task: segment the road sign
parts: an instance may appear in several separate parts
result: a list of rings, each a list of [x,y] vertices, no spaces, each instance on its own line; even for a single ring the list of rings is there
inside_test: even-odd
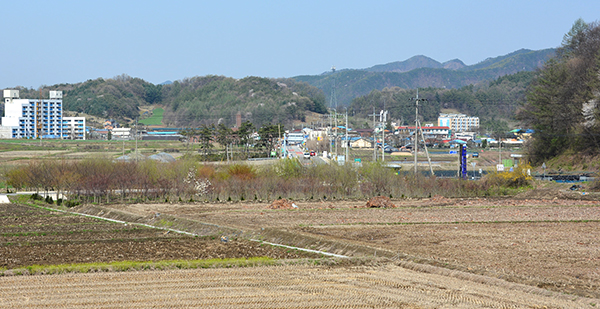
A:
[[[504,170],[504,165],[502,164],[497,164],[497,171],[499,172],[503,172]]]

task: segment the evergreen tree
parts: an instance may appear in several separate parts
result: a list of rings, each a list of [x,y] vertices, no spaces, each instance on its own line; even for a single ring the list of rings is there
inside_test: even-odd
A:
[[[518,115],[525,125],[535,130],[534,137],[529,149],[532,161],[538,163],[569,150],[596,154],[600,153],[600,148],[597,140],[600,129],[598,114],[598,101],[600,97],[600,82],[597,77],[600,70],[600,26],[596,23],[587,24],[578,19],[563,41],[563,45],[558,50],[559,58],[547,62],[534,81],[527,95],[527,101]]]

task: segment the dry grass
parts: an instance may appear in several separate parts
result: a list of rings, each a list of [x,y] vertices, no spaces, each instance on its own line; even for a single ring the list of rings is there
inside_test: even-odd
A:
[[[154,308],[158,307],[181,308],[411,308],[563,308],[591,308],[598,300],[563,295],[503,281],[486,279],[475,275],[468,277],[450,272],[438,273],[432,269],[424,267],[415,270],[391,265],[378,266],[346,267],[296,265],[288,266],[218,269],[205,269],[147,272],[70,274],[57,276],[0,277],[0,307],[11,308],[51,307],[56,308],[88,308],[92,307],[113,308]]]

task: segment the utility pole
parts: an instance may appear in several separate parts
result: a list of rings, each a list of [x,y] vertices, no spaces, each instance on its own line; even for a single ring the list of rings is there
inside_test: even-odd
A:
[[[138,120],[136,116],[135,134],[135,161],[139,160],[138,159],[138,145],[137,141],[138,135]]]
[[[346,110],[346,122],[345,126],[346,132],[345,141],[346,145],[345,160],[345,165],[348,161],[349,157],[349,143],[350,145],[348,138],[348,118],[347,107]]]
[[[287,150],[287,136],[285,132],[284,133],[283,142],[282,146],[283,144],[283,157],[286,158],[287,158],[288,155]]]
[[[331,113],[329,113],[329,132],[328,136],[329,150],[329,156],[333,155],[332,154],[332,139],[331,141],[332,135],[333,130],[332,132],[333,127],[332,126],[332,122]]]
[[[338,130],[337,119],[337,105],[336,108],[334,111],[334,125],[336,130],[333,132],[335,133],[334,138],[334,145],[335,157],[334,157],[337,162],[337,148],[338,150],[337,143],[337,139],[338,135],[337,128]]]
[[[423,144],[427,158],[429,164],[430,172],[433,177],[434,174],[432,168],[431,160],[429,154],[428,155],[428,151],[424,138],[424,136],[421,123],[419,121],[419,127],[421,135],[421,136],[423,139]]]
[[[375,114],[374,107],[373,108],[373,114],[368,116],[373,116],[373,131],[372,135],[373,141],[372,145],[373,147],[373,162],[375,162],[377,161],[376,142],[375,130],[376,124],[376,118],[375,118],[377,114]]]
[[[425,102],[428,100],[424,99],[420,99],[418,95],[418,88],[416,96],[417,97],[410,99],[415,101],[416,104],[415,119],[414,144],[413,146],[414,150],[414,168],[415,178],[417,175],[417,167],[418,161],[417,157],[418,149],[418,137],[419,125],[418,110],[419,102]]]
[[[380,122],[382,126],[382,162],[385,161],[385,126],[387,119],[387,115],[388,111],[381,110],[380,113]]]
[[[335,154],[334,158],[337,162],[337,107],[336,86],[335,73],[336,69],[333,65],[331,69],[332,73],[332,87],[331,100],[330,107],[334,109],[334,125],[336,129],[333,141],[334,141],[335,145],[334,144]],[[332,132],[333,134],[333,129]],[[331,154],[331,149],[330,152]]]
[[[499,159],[498,164],[503,164],[501,157],[501,153],[502,147],[501,149],[502,143],[501,145],[502,141],[502,138],[500,134],[498,136],[499,155]]]

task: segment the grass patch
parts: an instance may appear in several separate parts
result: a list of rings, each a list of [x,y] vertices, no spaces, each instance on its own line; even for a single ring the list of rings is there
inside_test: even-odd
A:
[[[41,274],[85,273],[94,272],[109,272],[137,270],[135,271],[146,270],[189,269],[208,268],[221,268],[242,267],[265,266],[276,264],[277,260],[266,257],[252,257],[250,258],[213,259],[199,260],[176,260],[154,261],[123,261],[108,263],[90,263],[70,264],[48,265],[33,265],[25,267],[7,270],[8,269],[0,269],[0,276],[30,274],[28,275]]]
[[[152,116],[146,119],[143,119],[138,122],[145,125],[162,125],[162,121],[164,112],[164,108],[157,108],[152,110]]]
[[[163,227],[172,228],[174,224],[174,222],[162,219],[156,224],[156,226]]]

